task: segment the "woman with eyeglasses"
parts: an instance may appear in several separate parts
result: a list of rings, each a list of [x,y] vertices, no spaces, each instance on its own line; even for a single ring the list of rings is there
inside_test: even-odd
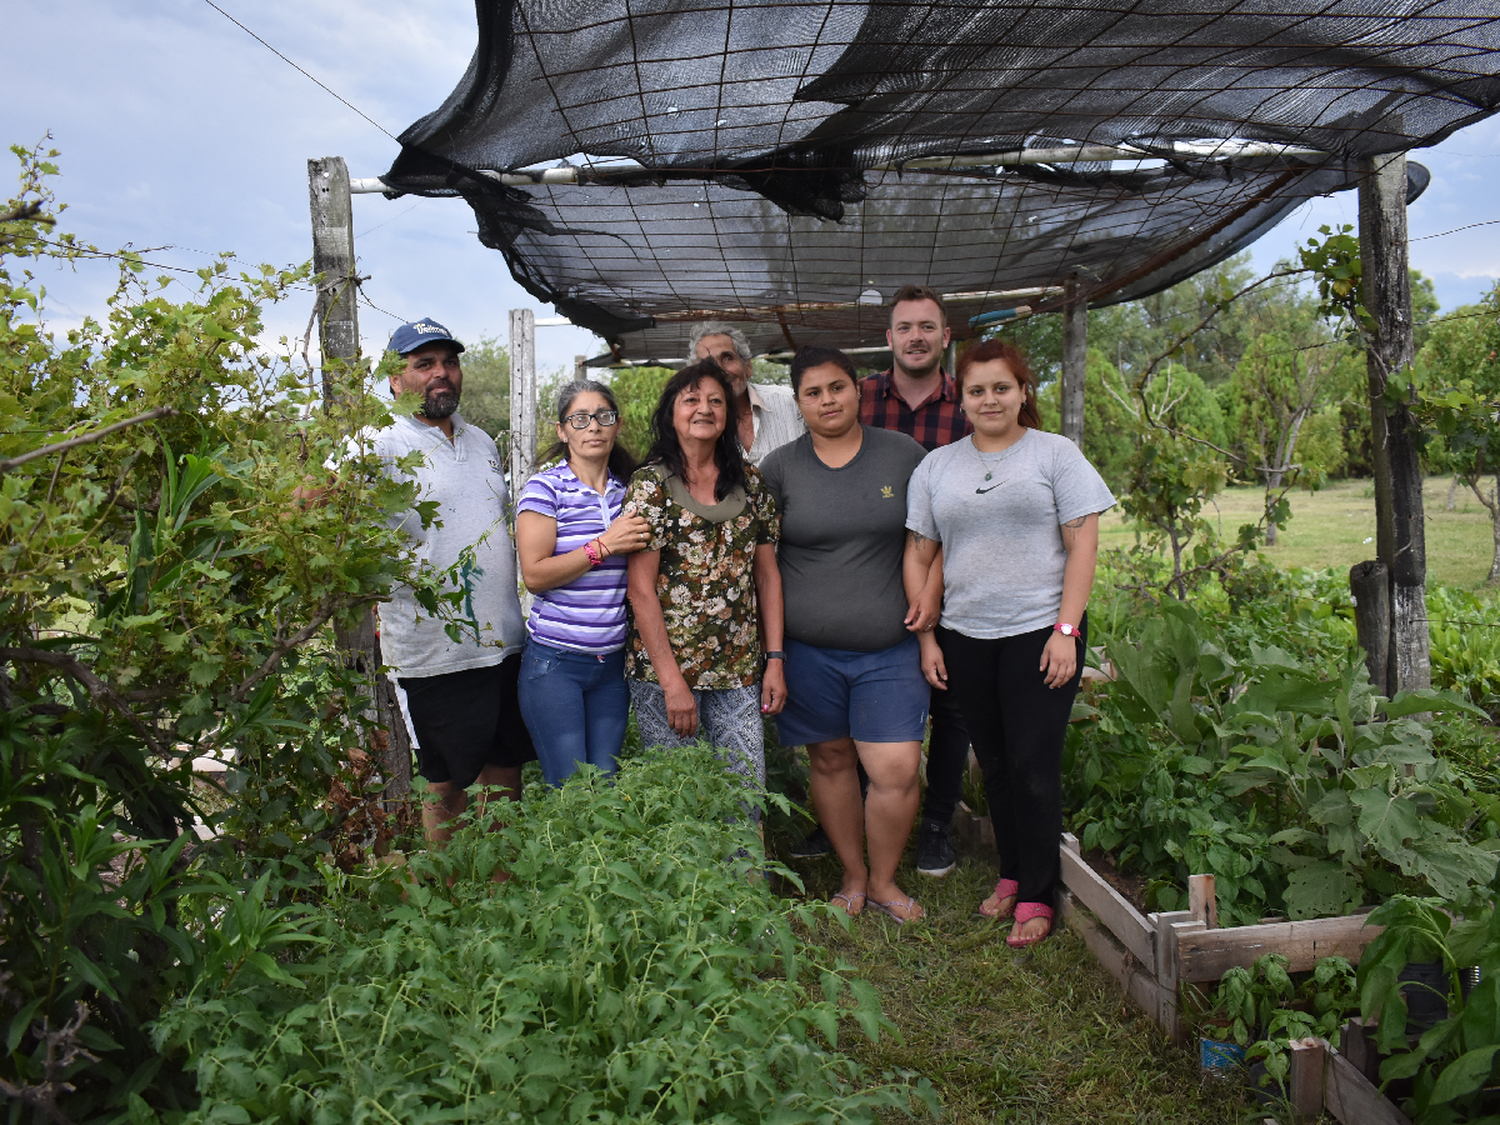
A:
[[[562,388],[558,400],[557,442],[542,458],[563,460],[529,479],[518,500],[515,538],[523,581],[535,598],[527,622],[528,638],[520,674],[519,703],[548,784],[561,785],[583,761],[613,773],[626,730],[630,702],[625,680],[627,556],[646,546],[649,525],[640,515],[621,513],[627,484],[634,467],[633,457],[617,441],[620,422],[617,404],[609,388],[595,381],[573,381]]]

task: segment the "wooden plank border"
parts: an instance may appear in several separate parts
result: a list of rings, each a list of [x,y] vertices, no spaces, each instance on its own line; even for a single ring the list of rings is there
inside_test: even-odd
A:
[[[1076,837],[1065,832],[1060,849],[1062,880],[1068,890],[1104,924],[1113,936],[1143,964],[1154,968],[1156,961],[1156,928],[1082,859]]]
[[[1150,966],[1141,962],[1132,952],[1119,944],[1109,930],[1087,913],[1071,893],[1065,891],[1061,898],[1063,918],[1069,928],[1079,932],[1089,949],[1107,972],[1118,982],[1126,995],[1155,1020],[1163,1002],[1162,991]]]
[[[1365,925],[1367,915],[1352,915],[1343,917],[1204,930],[1178,934],[1177,964],[1179,981],[1198,983],[1217,981],[1231,968],[1238,966],[1249,967],[1257,958],[1270,953],[1280,953],[1288,958],[1290,972],[1310,971],[1322,957],[1338,955],[1357,965],[1365,946],[1381,932],[1382,927]]]

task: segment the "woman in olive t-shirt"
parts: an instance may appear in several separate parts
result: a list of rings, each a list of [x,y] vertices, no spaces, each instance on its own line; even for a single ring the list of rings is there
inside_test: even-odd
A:
[[[858,381],[848,357],[833,349],[805,347],[792,360],[790,378],[809,433],[769,454],[760,467],[783,520],[778,556],[785,606],[788,703],[777,723],[782,743],[807,745],[811,766],[811,794],[819,819],[843,865],[842,886],[832,901],[852,917],[869,905],[902,922],[922,917],[922,907],[896,885],[895,872],[917,813],[920,748],[929,698],[916,638],[908,628],[909,606],[903,575],[907,481],[925,453],[908,435],[860,425]],[[856,762],[870,777],[869,793],[862,803]]]

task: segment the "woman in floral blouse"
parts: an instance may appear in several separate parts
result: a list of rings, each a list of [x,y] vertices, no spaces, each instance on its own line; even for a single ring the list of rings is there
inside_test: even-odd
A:
[[[647,547],[629,560],[628,594],[633,616],[625,671],[643,745],[676,747],[701,737],[728,754],[728,766],[761,787],[765,780],[762,715],[779,713],[785,701],[782,590],[775,552],[779,523],[775,507],[756,470],[744,463],[736,441],[735,403],[725,373],[710,360],[685,367],[666,384],[652,420],[654,443],[644,465],[632,478],[623,510],[644,516],[650,528]]]

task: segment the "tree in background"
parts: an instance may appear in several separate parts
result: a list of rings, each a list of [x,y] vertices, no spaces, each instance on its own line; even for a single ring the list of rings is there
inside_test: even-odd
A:
[[[650,418],[660,398],[661,390],[674,373],[669,367],[625,367],[613,373],[610,384],[622,413],[622,427],[619,440],[637,460],[644,458],[651,445]]]
[[[1421,390],[1424,421],[1438,432],[1445,446],[1448,466],[1470,489],[1491,516],[1494,548],[1488,583],[1500,582],[1500,423],[1500,322],[1500,287],[1495,288],[1480,306],[1468,306],[1430,325],[1425,343],[1413,364],[1413,379]],[[1487,489],[1482,481],[1487,475],[1493,482]]]
[[[507,347],[492,337],[484,336],[478,343],[468,344],[461,358],[464,378],[461,412],[467,420],[501,443],[501,431],[508,431],[510,418],[510,359]],[[547,411],[543,405],[540,411],[545,418]]]
[[[1256,335],[1238,363],[1224,391],[1230,430],[1235,436],[1234,452],[1241,474],[1262,483],[1268,502],[1289,480],[1314,490],[1325,482],[1330,465],[1296,457],[1304,426],[1330,404],[1350,396],[1361,373],[1360,358],[1327,321],[1319,317],[1314,302],[1296,290],[1285,299],[1262,310],[1255,319]],[[1323,420],[1315,450],[1332,461],[1342,461],[1326,442],[1330,419]],[[1276,543],[1277,521],[1267,522],[1266,544]]]

